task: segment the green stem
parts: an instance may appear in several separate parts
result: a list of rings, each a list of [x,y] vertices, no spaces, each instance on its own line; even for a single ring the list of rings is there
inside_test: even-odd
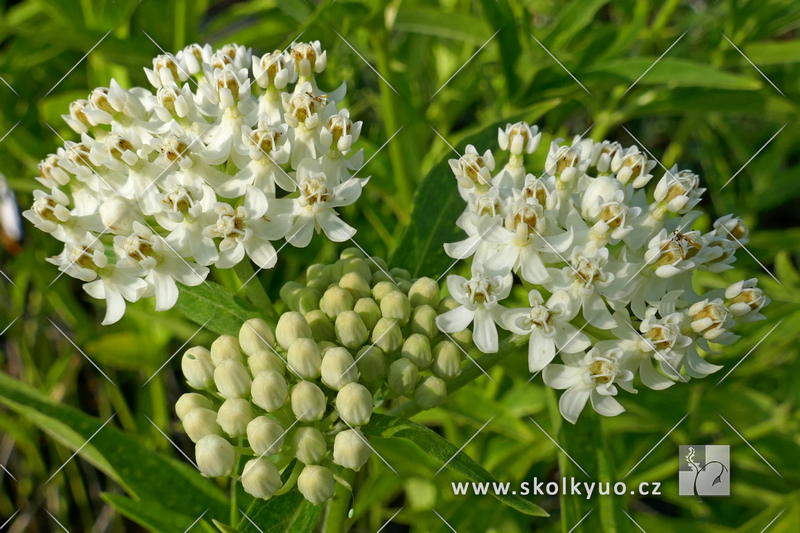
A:
[[[243,445],[243,437],[239,437],[237,446],[235,466],[231,480],[230,493],[231,491],[230,500],[230,512],[229,516],[230,520],[230,526],[235,529],[238,517],[237,512],[237,492],[236,487],[243,454],[238,451]]]
[[[448,394],[451,394],[483,374],[483,371],[487,371],[492,368],[505,358],[510,355],[523,345],[527,340],[527,338],[513,335],[502,342],[498,352],[491,354],[486,354],[476,360],[477,365],[470,360],[462,370],[461,374],[447,383],[447,388]],[[407,401],[390,410],[385,414],[392,416],[408,418],[422,411],[422,408],[413,401]]]
[[[351,490],[341,483],[337,483],[334,497],[328,505],[327,514],[325,520],[325,524],[324,533],[341,533],[347,530],[345,527],[349,512],[352,500],[352,495]],[[345,469],[341,476],[352,486],[356,471]]]
[[[239,290],[243,289],[249,301],[263,312],[275,321],[278,317],[272,302],[263,286],[257,276],[252,264],[248,258],[236,264],[234,270],[242,285]]]

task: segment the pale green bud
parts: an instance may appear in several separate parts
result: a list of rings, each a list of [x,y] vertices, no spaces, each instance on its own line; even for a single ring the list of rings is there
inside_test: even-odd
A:
[[[451,296],[447,296],[442,298],[438,306],[436,307],[438,314],[443,314],[462,305]]]
[[[290,368],[303,379],[312,380],[319,377],[320,366],[322,358],[320,350],[316,342],[312,339],[300,338],[292,343],[288,350],[287,357],[287,362]]]
[[[253,318],[244,322],[239,332],[239,344],[242,350],[246,355],[251,356],[258,352],[268,350],[275,346],[275,336],[269,325],[261,319],[257,318]]]
[[[334,342],[324,341],[317,344],[319,345],[323,358],[327,351],[333,348],[337,348],[340,347],[339,345]]]
[[[296,281],[289,281],[282,286],[279,292],[281,300],[292,310],[296,310],[297,301],[300,291],[305,287]]]
[[[333,321],[341,312],[352,310],[354,305],[354,298],[348,291],[338,286],[332,286],[326,290],[321,299],[319,304],[322,311]]]
[[[382,379],[386,374],[386,368],[385,355],[379,347],[375,346],[364,346],[358,353],[356,358],[358,370],[363,380],[369,383],[373,383]]]
[[[351,272],[344,275],[339,282],[339,286],[349,292],[353,297],[355,299],[365,298],[371,296],[371,289],[367,280],[358,273],[354,272]]]
[[[431,409],[441,404],[446,400],[447,394],[446,383],[441,379],[434,376],[426,376],[421,379],[414,392],[414,399],[417,404],[425,410]]]
[[[327,454],[327,448],[324,436],[319,430],[313,427],[300,427],[297,431],[293,438],[292,443],[295,454],[298,460],[305,464],[315,464],[321,461]]]
[[[282,375],[284,374],[285,368],[285,363],[274,351],[257,351],[256,353],[248,358],[248,364],[252,376],[256,377],[261,373],[271,371],[275,371]]]
[[[243,491],[257,498],[266,500],[272,497],[282,486],[282,482],[280,474],[275,464],[269,460],[264,458],[250,459],[245,465],[241,479]]]
[[[431,278],[423,277],[415,281],[410,288],[408,292],[409,299],[413,307],[424,305],[428,305],[434,308],[439,305],[441,298],[439,284]]]
[[[397,268],[392,268],[389,272],[393,278],[397,281],[402,280],[410,280],[411,276],[408,270]]]
[[[224,432],[233,437],[245,436],[248,424],[254,419],[255,413],[249,401],[241,398],[228,398],[221,406],[217,415],[217,421]]]
[[[301,381],[292,388],[291,395],[291,404],[292,410],[298,420],[305,422],[311,422],[321,420],[325,414],[326,406],[326,397],[322,390],[314,384],[308,381]]]
[[[307,283],[307,288],[313,289],[320,292],[321,295],[331,284],[328,280],[327,272],[326,270],[326,275],[317,277],[309,280]]]
[[[362,433],[356,429],[348,429],[337,434],[334,441],[333,452],[333,458],[335,463],[346,468],[354,470],[359,470],[368,460],[372,453],[371,448],[367,445],[366,440]]]
[[[394,291],[385,295],[380,302],[380,307],[383,317],[398,320],[401,326],[405,326],[409,321],[411,314],[411,305],[407,296],[399,291]]]
[[[397,281],[397,285],[400,291],[405,294],[407,295],[409,292],[412,286],[412,282],[408,280],[403,279],[399,279],[395,281]]]
[[[464,329],[464,330],[450,334],[450,336],[464,351],[468,351],[472,344],[472,331],[469,329]]]
[[[393,292],[400,292],[397,286],[394,282],[386,280],[388,281],[381,281],[373,285],[372,291],[372,295],[375,301],[380,304],[383,298],[387,295]]]
[[[373,274],[382,270],[387,272],[389,268],[387,263],[383,258],[376,256],[372,256],[371,261],[367,261],[371,271]]]
[[[253,381],[251,390],[253,403],[269,412],[274,412],[284,406],[288,398],[288,385],[282,374],[275,371],[266,371],[257,375]]]
[[[314,505],[319,505],[333,497],[335,490],[335,481],[332,472],[324,467],[317,465],[307,465],[300,474],[297,481],[298,488],[304,498]]]
[[[351,349],[356,349],[362,346],[366,342],[369,337],[369,333],[363,321],[355,311],[344,311],[338,315],[335,321],[335,328],[336,336],[340,343],[344,346]]]
[[[330,271],[326,271],[326,264],[317,263],[309,266],[306,270],[306,282],[307,286],[312,286],[311,283],[314,282],[314,288],[317,288],[317,283],[322,284],[326,288],[331,282],[328,275]]]
[[[342,419],[350,426],[360,426],[368,423],[373,411],[373,397],[367,388],[360,384],[356,383],[350,383],[342,388],[338,393],[336,399],[336,405],[337,411]]]
[[[431,370],[435,375],[445,380],[451,379],[457,376],[461,373],[461,351],[454,343],[448,340],[440,341],[432,350],[433,360]]]
[[[245,361],[244,355],[241,352],[238,341],[235,337],[228,335],[222,335],[215,340],[211,345],[210,354],[212,361],[215,366],[219,366],[224,361],[232,359],[244,363]]]
[[[298,297],[297,310],[301,313],[305,314],[311,311],[319,309],[319,304],[322,296],[322,292],[314,288],[305,287],[299,294]]]
[[[186,413],[182,421],[184,429],[191,440],[196,443],[206,436],[213,434],[222,435],[222,429],[217,421],[217,413],[212,409],[201,407],[197,407]]]
[[[393,362],[389,367],[387,377],[387,383],[390,395],[395,398],[411,393],[415,388],[420,376],[418,368],[410,360],[401,358]]]
[[[330,388],[338,391],[347,384],[358,380],[359,374],[359,369],[350,353],[346,348],[337,347],[327,350],[322,359],[321,372],[321,379],[324,384]]]
[[[258,456],[278,454],[283,445],[285,432],[282,426],[277,422],[265,416],[258,416],[251,421],[247,426],[246,432],[249,445]]]
[[[278,343],[284,350],[288,350],[295,340],[299,338],[312,338],[312,332],[308,323],[302,314],[298,312],[290,311],[282,314],[279,319],[276,329],[276,334]]]
[[[214,381],[217,389],[222,397],[227,398],[243,398],[249,396],[252,380],[247,368],[240,361],[233,359],[228,359],[216,367],[214,374]]]
[[[394,320],[389,318],[381,318],[378,322],[373,330],[371,339],[373,344],[379,347],[384,353],[389,354],[393,353],[399,349],[403,342],[403,336],[398,323]]]
[[[359,248],[355,247],[349,247],[342,251],[340,255],[340,259],[345,260],[351,259],[353,258],[364,259],[366,258],[363,252]]]
[[[232,472],[235,461],[235,451],[233,445],[221,436],[215,434],[211,434],[204,437],[197,442],[195,450],[196,456],[196,462],[198,467],[205,477],[213,478],[229,476]]]
[[[213,403],[206,397],[197,393],[185,393],[180,396],[175,405],[175,411],[177,415],[181,420],[194,408],[198,407],[210,409],[213,409]]]
[[[340,260],[332,264],[327,266],[327,275],[330,284],[334,284],[338,282],[341,278],[343,274],[343,262]]]
[[[213,384],[214,378],[214,366],[211,359],[209,351],[202,347],[193,347],[186,351],[181,361],[181,366],[182,372],[189,386],[196,389],[205,390],[210,389]]]
[[[412,333],[418,333],[424,335],[430,339],[432,339],[439,334],[439,329],[435,322],[436,317],[438,316],[434,308],[429,305],[421,305],[413,309],[410,325],[410,329]]]
[[[371,280],[371,285],[374,287],[382,282],[387,282],[395,285],[394,280],[387,274],[388,270],[378,270],[373,272]]]
[[[371,279],[372,274],[367,261],[363,258],[353,258],[341,260],[342,264],[342,277],[350,273],[355,273],[360,275],[363,279],[367,280]]]
[[[311,328],[313,337],[317,342],[329,341],[333,341],[336,339],[335,334],[334,325],[324,312],[318,309],[308,312],[305,317]]]
[[[376,301],[371,298],[362,298],[355,302],[354,310],[361,318],[368,330],[372,330],[382,315],[381,314],[380,309]]]
[[[421,370],[426,369],[431,363],[432,357],[429,339],[423,335],[419,334],[411,334],[404,343],[401,349],[401,357],[409,360],[413,363]]]

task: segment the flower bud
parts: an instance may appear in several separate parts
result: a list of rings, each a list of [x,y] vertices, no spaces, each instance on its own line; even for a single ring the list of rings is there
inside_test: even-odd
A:
[[[335,328],[336,336],[340,343],[344,346],[351,349],[356,349],[362,346],[366,342],[369,337],[369,333],[364,323],[358,314],[354,311],[344,311],[337,316],[335,322]]]
[[[248,424],[252,421],[255,416],[252,406],[249,401],[241,398],[229,398],[223,403],[218,412],[217,417],[217,421],[225,433],[232,437],[245,436]]]
[[[410,329],[412,333],[418,333],[432,339],[439,333],[435,320],[438,315],[433,307],[427,304],[425,305],[420,305],[413,310],[410,325]]]
[[[275,371],[266,371],[257,375],[253,381],[251,390],[253,403],[269,412],[274,412],[284,406],[288,398],[288,387],[283,375]]]
[[[411,315],[411,305],[407,296],[399,291],[394,291],[385,295],[380,302],[380,307],[383,317],[398,320],[401,326],[405,326],[409,320]]]
[[[260,373],[271,371],[275,371],[283,376],[285,369],[285,364],[277,354],[271,351],[265,351],[259,351],[248,358],[248,365],[252,375],[255,379]]]
[[[175,411],[177,415],[181,420],[193,409],[197,407],[213,409],[213,403],[206,397],[197,393],[184,393],[177,401],[175,405]]]
[[[389,272],[394,279],[399,282],[401,280],[410,280],[410,275],[409,271],[401,268],[392,268]]]
[[[398,279],[397,282],[398,289],[405,295],[407,295],[410,290],[412,286],[412,282],[408,280],[402,279]]]
[[[428,305],[434,308],[439,304],[441,300],[440,289],[438,283],[431,278],[423,277],[414,282],[408,292],[409,301],[413,307],[424,305]]]
[[[319,264],[312,264],[306,271],[306,283],[307,287],[315,289],[322,293],[331,284],[331,280],[329,276],[330,270],[326,270],[326,265],[317,263]]]
[[[329,285],[332,284],[337,284],[341,278],[343,274],[343,266],[341,260],[334,263],[335,264],[326,265],[325,270]]]
[[[270,351],[270,348],[275,346],[275,336],[272,330],[268,324],[259,318],[253,318],[244,322],[239,332],[239,344],[242,350],[246,355],[251,356],[260,351]]]
[[[381,271],[388,271],[388,265],[384,259],[376,256],[372,256],[370,261],[367,261],[369,267],[372,273],[374,274]]]
[[[427,376],[422,378],[416,388],[414,394],[414,400],[422,409],[426,410],[431,409],[443,403],[447,396],[447,391],[445,382],[440,378],[433,376]]]
[[[181,362],[181,366],[182,372],[189,386],[195,389],[206,390],[212,387],[214,379],[214,366],[211,359],[209,351],[202,347],[197,346],[191,348],[185,352]]]
[[[374,328],[376,324],[381,317],[380,309],[376,301],[371,298],[362,298],[355,302],[354,311],[360,316],[366,327],[370,331]]]
[[[222,435],[222,429],[217,421],[217,413],[212,409],[201,407],[196,407],[185,414],[184,418],[182,421],[184,429],[191,440],[196,443],[206,436],[211,434]]]
[[[469,350],[472,344],[472,329],[466,329],[461,331],[450,334],[451,339],[459,346],[465,351]]]
[[[301,377],[308,380],[312,380],[320,376],[321,353],[317,344],[314,340],[305,338],[299,338],[292,343],[288,350],[287,357],[287,362],[290,368]]]
[[[231,359],[244,363],[245,361],[243,354],[241,353],[239,344],[237,339],[229,335],[223,335],[219,337],[212,343],[210,351],[211,360],[215,366],[219,366],[224,361]]]
[[[285,432],[282,426],[275,421],[265,416],[258,416],[247,425],[246,432],[249,445],[258,456],[271,455],[279,453],[283,445],[283,437]]]
[[[387,274],[388,270],[384,269],[385,270],[378,270],[373,272],[371,279],[371,284],[374,288],[378,284],[382,282],[387,282],[395,285],[394,280]]]
[[[334,462],[339,465],[354,470],[359,470],[368,460],[372,453],[371,448],[367,445],[366,440],[362,433],[356,429],[348,429],[337,434],[334,441],[333,454]]]
[[[145,223],[136,201],[113,195],[101,204],[99,208],[99,213],[102,224],[113,233],[119,235],[129,235],[134,232],[133,225],[134,221],[143,224]]]
[[[305,464],[315,464],[321,461],[327,455],[327,448],[324,436],[319,430],[313,427],[300,427],[297,431],[292,441],[292,445],[298,460]]]
[[[379,347],[384,353],[389,354],[393,353],[400,348],[403,342],[403,336],[398,324],[395,320],[388,318],[381,318],[378,322],[373,330],[371,339],[373,344]]]
[[[359,275],[364,279],[367,280],[371,279],[372,274],[366,260],[362,258],[352,258],[340,260],[342,265],[342,279],[346,274],[355,273]]]
[[[346,348],[338,347],[327,350],[322,359],[321,372],[321,379],[324,384],[330,388],[337,391],[349,383],[358,380],[359,374],[359,369],[349,351]]]
[[[385,355],[379,347],[375,346],[364,346],[358,353],[356,358],[358,370],[363,380],[368,383],[373,383],[382,379],[386,374],[386,368]]]
[[[383,298],[388,294],[395,292],[399,292],[398,286],[392,281],[386,280],[388,281],[381,281],[373,285],[372,292],[372,296],[377,303],[380,304]]]
[[[288,350],[295,340],[299,338],[312,338],[312,330],[302,314],[298,312],[290,311],[282,314],[279,319],[276,329],[276,334],[278,343],[284,350]]]
[[[367,280],[372,277],[366,278],[362,277],[359,273],[351,272],[344,275],[339,282],[339,286],[349,292],[355,300],[371,296],[371,289]]]
[[[214,372],[214,381],[217,389],[222,397],[227,398],[243,398],[249,396],[252,382],[250,375],[246,367],[240,361],[233,359],[229,359],[218,365]]]
[[[305,317],[311,328],[313,337],[317,342],[330,341],[335,341],[336,337],[333,323],[330,320],[325,313],[318,309],[306,313]]]
[[[204,437],[197,442],[195,450],[197,466],[205,477],[223,477],[231,474],[234,466],[235,458],[235,451],[233,445],[221,436],[215,434],[211,434]]]
[[[340,259],[344,260],[353,259],[351,258],[365,259],[365,255],[363,253],[359,248],[355,247],[351,247],[342,251],[340,255]]]
[[[350,383],[342,388],[338,393],[336,399],[336,405],[337,411],[342,419],[350,426],[360,426],[368,423],[373,411],[373,397],[367,388],[360,384],[356,383]]]
[[[332,286],[326,290],[321,299],[319,305],[321,310],[333,321],[341,312],[352,310],[354,303],[354,298],[348,291],[338,286]]]
[[[447,296],[442,298],[439,304],[436,308],[438,314],[443,314],[462,305],[451,296]]]
[[[299,490],[304,497],[314,505],[319,505],[333,497],[335,490],[335,481],[331,471],[324,467],[316,465],[307,465],[300,474],[297,481],[297,485]]]
[[[291,395],[291,404],[292,410],[298,420],[305,422],[311,422],[321,420],[325,414],[326,406],[326,397],[322,390],[314,384],[308,381],[301,381],[292,388]]]
[[[410,360],[401,358],[395,361],[389,366],[387,378],[387,382],[390,396],[396,398],[410,393],[414,390],[419,379],[419,370]]]
[[[445,380],[451,379],[457,376],[461,373],[461,353],[458,347],[452,341],[445,340],[438,343],[432,350],[433,360],[431,368],[432,372],[437,376]]]
[[[266,499],[270,498],[282,487],[282,482],[280,474],[275,464],[269,460],[264,458],[257,458],[250,460],[245,464],[241,480],[244,491],[257,498]]]
[[[289,281],[281,287],[279,294],[282,301],[292,310],[296,310],[299,293],[305,287],[296,281]]]
[[[432,357],[429,339],[423,335],[414,333],[410,335],[404,343],[401,349],[401,357],[409,360],[422,371],[431,365]]]
[[[301,313],[305,314],[311,311],[319,309],[319,303],[321,299],[322,292],[314,288],[307,287],[300,291],[298,297],[297,306],[297,310]]]

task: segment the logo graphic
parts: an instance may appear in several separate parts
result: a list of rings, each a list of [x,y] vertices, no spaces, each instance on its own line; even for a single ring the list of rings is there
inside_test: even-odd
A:
[[[679,480],[679,494],[683,496],[694,496],[698,502],[702,501],[701,496],[730,496],[730,456],[729,445],[682,445],[679,447],[680,455]]]

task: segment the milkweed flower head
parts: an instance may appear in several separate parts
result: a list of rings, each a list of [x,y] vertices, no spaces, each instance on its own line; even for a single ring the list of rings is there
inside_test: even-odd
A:
[[[472,279],[450,274],[446,285],[458,305],[435,319],[441,331],[451,333],[471,327],[474,345],[485,354],[499,350],[499,331],[505,330],[528,339],[528,362],[531,373],[542,372],[545,385],[564,390],[559,403],[562,415],[573,424],[588,402],[602,415],[613,416],[625,410],[616,398],[620,389],[635,394],[635,378],[651,389],[664,389],[679,381],[704,377],[720,369],[703,356],[715,353],[712,345],[730,344],[739,338],[732,332],[737,323],[763,319],[762,309],[770,302],[753,279],[741,281],[725,289],[696,294],[691,280],[695,271],[721,272],[733,268],[736,250],[748,243],[748,229],[734,214],[720,217],[706,233],[691,227],[701,213],[695,209],[705,191],[697,173],[674,166],[655,180],[656,162],[636,146],[624,147],[616,142],[576,138],[551,141],[542,170],[529,173],[523,157],[538,150],[542,134],[537,127],[520,122],[498,130],[498,145],[506,157],[469,145],[462,157],[449,161],[466,208],[455,224],[467,234],[463,241],[445,244],[445,252],[455,259],[471,260]],[[515,287],[524,287],[528,301],[521,302]],[[649,194],[645,186],[655,181],[655,187]]]
[[[64,251],[49,260],[65,273],[84,281],[87,293],[108,302],[104,325],[121,319],[127,303],[154,295],[158,311],[171,308],[178,298],[178,283],[191,286],[204,283],[211,266],[230,268],[248,259],[264,270],[277,264],[276,242],[282,240],[299,248],[307,245],[316,231],[335,241],[347,241],[356,231],[338,217],[337,209],[355,203],[368,180],[353,176],[363,163],[363,152],[354,148],[362,128],[341,105],[346,85],[330,92],[320,89],[315,76],[326,69],[327,55],[318,42],[292,44],[289,49],[255,56],[250,49],[232,43],[215,50],[209,46],[191,45],[175,54],[160,54],[144,72],[152,87],[125,89],[112,79],[109,87],[96,88],[85,98],[72,103],[63,118],[80,140],[69,141],[39,164],[41,189],[34,192],[33,206],[23,215],[38,228],[64,243]]]

